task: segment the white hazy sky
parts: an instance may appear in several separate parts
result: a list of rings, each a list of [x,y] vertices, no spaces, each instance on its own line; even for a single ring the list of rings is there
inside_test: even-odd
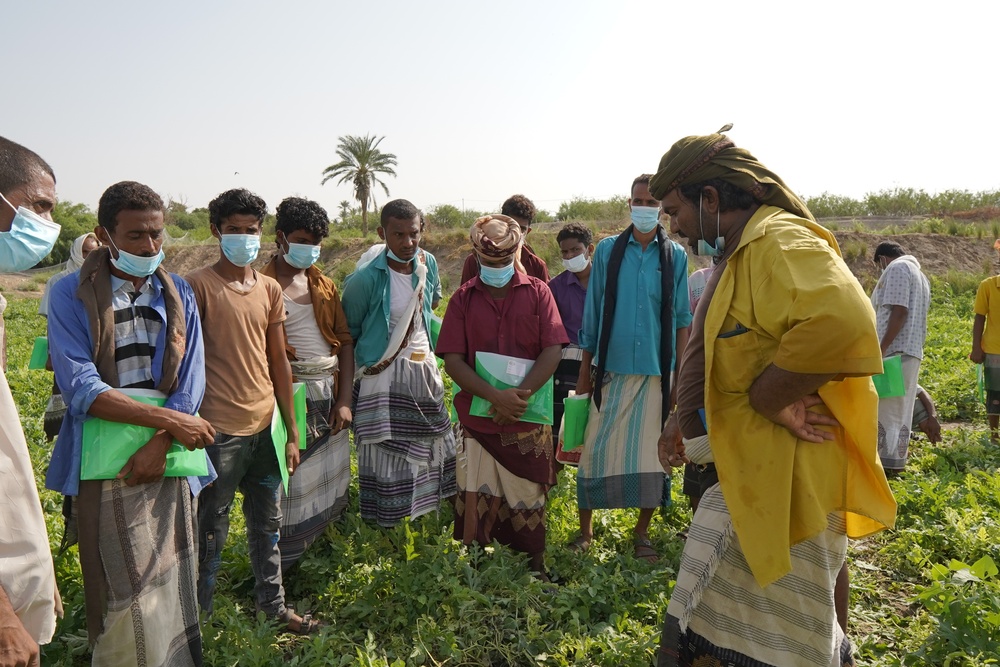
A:
[[[682,135],[711,133],[727,122],[736,124],[730,135],[806,197],[826,191],[852,196],[895,186],[927,189],[1000,190],[996,98],[998,1],[691,2],[558,0],[340,1],[173,0],[169,2],[9,0],[2,6],[0,134],[31,147],[54,166],[60,198],[95,206],[105,187],[120,180],[138,180],[195,208],[231,186],[249,187],[273,205],[293,194],[318,200],[334,216],[339,201],[352,198],[349,186],[320,185],[322,168],[334,163],[338,136],[369,133],[385,137],[381,148],[398,156],[397,178],[388,178],[391,194],[426,208],[445,203],[492,211],[509,195],[521,191],[548,211],[574,196],[601,198],[625,193],[635,174],[654,171],[662,153]]]

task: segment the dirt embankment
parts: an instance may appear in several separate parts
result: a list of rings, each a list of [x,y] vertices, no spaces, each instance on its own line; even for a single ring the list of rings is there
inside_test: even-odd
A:
[[[905,234],[887,235],[850,231],[836,231],[836,236],[847,264],[864,284],[873,284],[878,275],[872,260],[875,247],[883,241],[891,241],[901,245],[921,262],[924,272],[930,275],[943,275],[951,271],[974,274],[995,273],[996,254],[991,239],[935,234]],[[463,262],[471,249],[464,234],[456,231],[427,234],[423,247],[436,256],[446,289],[454,289],[460,279]],[[328,274],[339,280],[351,270],[364,251],[371,245],[371,241],[362,239],[333,239],[324,248],[320,260]],[[165,268],[171,272],[184,275],[216,261],[219,251],[217,243],[199,245],[179,245],[166,248]],[[0,276],[0,289],[9,297],[38,297],[51,271],[31,271],[25,273]],[[556,235],[559,225],[552,225],[532,231],[532,239]],[[259,267],[269,260],[275,250],[273,244],[267,243],[261,252],[261,258],[253,265]],[[707,258],[690,256],[691,263],[699,268],[708,264]]]

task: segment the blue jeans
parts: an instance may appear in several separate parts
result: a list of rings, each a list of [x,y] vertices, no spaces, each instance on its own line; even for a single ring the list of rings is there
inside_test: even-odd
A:
[[[229,531],[229,516],[236,489],[240,489],[243,495],[242,508],[245,516],[249,555],[255,579],[256,607],[270,617],[281,616],[285,610],[278,542],[281,516],[279,491],[281,476],[269,428],[253,435],[239,436],[217,433],[214,444],[205,449],[218,473],[218,479],[201,493],[198,500],[199,569],[197,590],[199,606],[210,615],[222,553]]]

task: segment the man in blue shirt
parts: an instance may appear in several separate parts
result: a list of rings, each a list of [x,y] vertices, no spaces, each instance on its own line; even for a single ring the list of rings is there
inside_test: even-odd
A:
[[[406,517],[415,518],[437,509],[441,500],[457,493],[455,468],[456,446],[448,413],[443,404],[444,387],[430,343],[429,324],[439,284],[437,264],[432,254],[418,248],[423,228],[420,211],[408,200],[399,199],[388,202],[382,209],[379,233],[386,246],[375,258],[346,278],[341,300],[355,346],[354,441],[357,449],[361,517],[384,527],[392,527]]]
[[[208,479],[165,477],[167,454],[175,439],[191,450],[213,443],[214,428],[195,414],[205,391],[204,356],[200,322],[192,290],[182,279],[161,269],[164,222],[162,199],[149,187],[131,181],[112,185],[101,197],[95,233],[105,246],[93,251],[79,271],[62,278],[52,289],[48,327],[52,364],[69,410],[56,442],[46,481],[46,487],[77,498],[81,564],[84,580],[88,629],[96,665],[201,664],[201,640],[196,598],[197,558],[192,497]],[[84,423],[92,418],[152,428],[156,433],[130,456],[123,455],[122,467],[114,478],[81,481],[83,452],[106,450],[110,443],[84,442]],[[160,408],[134,399],[139,393],[164,399]]]
[[[603,239],[595,249],[579,341],[583,354],[576,394],[594,393],[578,470],[577,489],[581,533],[572,546],[577,551],[587,550],[593,538],[592,517],[594,509],[635,507],[640,510],[633,538],[635,556],[653,563],[658,556],[648,537],[648,525],[664,494],[665,478],[657,456],[657,441],[671,404],[670,377],[686,343],[691,317],[687,279],[687,256],[684,248],[669,240],[659,222],[659,202],[649,193],[649,174],[634,179],[629,200],[632,224],[620,236]]]

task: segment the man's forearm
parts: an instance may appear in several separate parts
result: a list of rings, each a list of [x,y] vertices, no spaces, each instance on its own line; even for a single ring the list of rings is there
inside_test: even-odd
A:
[[[906,306],[894,305],[891,310],[886,330],[881,341],[881,348],[883,355],[887,351],[902,329],[908,317],[908,310]]]
[[[335,401],[337,405],[350,406],[352,402],[352,397],[355,369],[354,347],[352,343],[349,345],[342,345],[338,353],[338,394]]]
[[[816,393],[819,388],[834,378],[837,374],[806,374],[790,372],[771,364],[761,374],[750,387],[749,396],[751,407],[763,416],[771,418],[791,404],[809,395]]]
[[[973,341],[972,348],[974,352],[981,350],[982,336],[985,326],[985,317],[981,315],[976,315],[974,319],[973,334]]]
[[[171,409],[153,406],[133,400],[132,398],[116,390],[101,392],[94,400],[88,412],[92,416],[105,420],[171,431],[176,426],[174,418],[177,413]]]
[[[560,362],[562,349],[561,345],[554,345],[543,349],[530,370],[518,388],[526,389],[534,393],[543,385],[544,385],[553,374]]]

